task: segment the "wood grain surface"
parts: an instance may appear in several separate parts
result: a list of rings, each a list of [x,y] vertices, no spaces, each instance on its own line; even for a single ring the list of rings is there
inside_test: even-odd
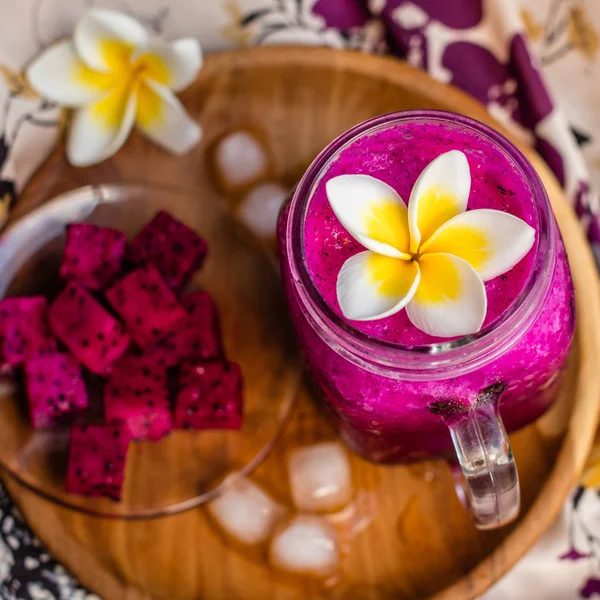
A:
[[[353,457],[352,461],[354,483],[366,499],[373,522],[351,541],[341,583],[328,591],[306,581],[293,582],[283,579],[254,557],[227,546],[211,526],[202,508],[167,518],[135,522],[99,520],[53,506],[7,478],[7,486],[33,528],[54,555],[105,600],[292,599],[310,598],[409,599],[434,596],[438,600],[475,598],[517,562],[552,522],[580,473],[594,437],[600,399],[600,297],[593,261],[577,221],[553,176],[538,156],[524,149],[547,185],[571,260],[578,302],[578,323],[575,346],[559,402],[542,420],[511,437],[523,488],[523,513],[517,524],[498,532],[476,532],[455,496],[451,474],[441,461],[382,469]],[[316,153],[337,135],[357,123],[375,115],[402,109],[435,108],[464,113],[494,126],[484,107],[455,89],[440,85],[396,60],[323,49],[293,48],[265,48],[210,55],[198,81],[181,96],[192,115],[202,122],[205,132],[203,143],[184,158],[172,158],[135,134],[115,157],[89,170],[69,167],[59,147],[29,185],[12,219],[16,219],[59,192],[91,182],[141,181],[196,186],[215,185],[207,164],[206,150],[226,132],[239,127],[253,127],[264,135],[274,159],[274,176],[290,185],[297,180]],[[332,432],[314,406],[306,389],[286,434],[255,476],[283,502],[290,498],[286,483],[285,456],[291,446],[334,437]]]

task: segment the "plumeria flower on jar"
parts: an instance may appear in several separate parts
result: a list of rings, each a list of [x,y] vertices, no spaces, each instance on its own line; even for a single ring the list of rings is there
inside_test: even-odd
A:
[[[523,220],[508,213],[491,209],[466,210],[472,181],[466,155],[457,149],[436,157],[421,173],[412,189],[408,206],[395,190],[384,182],[369,175],[353,174],[337,176],[326,182],[326,191],[330,205],[341,224],[366,250],[351,257],[343,264],[337,279],[337,299],[343,315],[350,320],[374,320],[390,316],[405,308],[409,319],[415,327],[433,336],[450,337],[473,334],[481,329],[486,316],[487,298],[484,283],[512,269],[531,249],[535,240],[535,230]]]
[[[151,38],[143,26],[133,18],[120,12],[94,9],[87,12],[76,25],[72,39],[61,41],[48,48],[31,64],[26,73],[30,85],[42,96],[61,105],[75,109],[68,137],[66,150],[68,160],[75,166],[86,166],[102,161],[116,152],[124,143],[135,125],[151,140],[174,154],[184,154],[199,141],[201,134],[200,126],[191,119],[174,93],[183,90],[194,80],[202,64],[201,48],[196,40],[188,38],[169,43]]]

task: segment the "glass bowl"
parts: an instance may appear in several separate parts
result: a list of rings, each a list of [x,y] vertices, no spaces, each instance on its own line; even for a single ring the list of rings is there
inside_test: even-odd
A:
[[[155,517],[179,512],[199,505],[217,496],[225,479],[235,473],[244,476],[254,469],[267,455],[290,415],[301,379],[301,361],[290,324],[275,263],[246,229],[232,218],[220,204],[202,201],[202,192],[141,185],[99,185],[80,188],[59,196],[16,222],[0,240],[0,297],[41,294],[53,299],[60,287],[58,273],[64,241],[65,225],[72,222],[85,222],[122,229],[130,239],[160,209],[166,210],[198,232],[209,243],[209,256],[203,269],[196,274],[188,289],[205,289],[214,297],[221,314],[224,344],[228,358],[240,364],[244,378],[245,419],[241,431],[175,431],[159,442],[137,442],[132,444],[128,455],[122,500],[117,502],[68,494],[64,491],[68,437],[68,429],[34,431],[29,424],[24,398],[17,383],[19,373],[6,377],[0,386],[0,465],[25,486],[58,504],[97,516],[134,519]],[[101,383],[88,384],[91,414],[96,414],[102,403]]]

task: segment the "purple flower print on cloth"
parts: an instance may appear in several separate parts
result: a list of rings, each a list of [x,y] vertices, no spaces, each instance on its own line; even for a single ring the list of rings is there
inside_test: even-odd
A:
[[[574,206],[576,214],[580,218],[587,214],[588,210],[589,202],[589,194],[590,190],[588,182],[580,182],[576,191],[575,198]]]
[[[457,0],[441,2],[438,0],[419,0],[415,2],[408,1],[402,2],[387,2],[392,5],[396,4],[399,5],[403,4],[408,5],[412,4],[420,6],[430,17],[442,23],[449,28],[458,29],[465,29],[474,27],[481,21],[483,13],[482,0]]]
[[[450,83],[462,89],[486,105],[491,101],[500,102],[506,106],[514,105],[509,112],[513,112],[519,107],[514,95],[516,88],[515,80],[510,85],[511,74],[509,65],[501,63],[488,49],[468,42],[456,42],[449,45],[443,55],[442,65],[450,71],[452,76]],[[466,61],[469,67],[465,68]]]
[[[587,238],[591,246],[597,266],[600,270],[600,216],[593,211],[590,204],[590,184],[586,181],[580,181],[576,190],[574,202],[574,208],[577,215],[587,229]]]
[[[540,75],[533,64],[524,39],[519,33],[508,35],[505,50],[500,50],[497,43],[490,41],[484,46],[474,33],[475,29],[481,27],[481,4],[476,2],[463,1],[450,4],[421,0],[414,2],[401,2],[393,0],[385,5],[382,16],[388,29],[389,42],[398,54],[405,56],[410,64],[429,70],[432,74],[464,90],[486,105],[493,103],[501,105],[511,119],[531,130],[553,110],[552,102]],[[491,19],[493,15],[489,14],[486,18]]]
[[[588,238],[591,243],[600,244],[600,225],[599,220],[597,215],[593,215],[594,217],[588,228]]]
[[[514,36],[511,43],[509,68],[519,82],[520,95],[519,102],[523,119],[522,123],[532,129],[544,118],[549,115],[553,108],[552,102],[539,72],[532,63],[530,54],[527,49],[524,38],[519,34]]]
[[[345,31],[365,25],[370,18],[370,14],[359,2],[344,0],[317,0],[312,9],[313,14],[323,17],[326,25],[330,27]]]
[[[425,28],[430,22],[429,14],[424,10],[412,2],[408,3],[396,0],[392,0],[387,3],[381,13],[380,17],[385,27],[391,53],[405,58],[413,67],[428,70],[428,52],[427,39],[425,35]]]
[[[385,4],[382,15],[392,16],[395,11],[400,14],[404,13],[406,19],[411,19],[411,13],[415,15],[420,12],[452,29],[465,29],[475,27],[481,20],[483,15],[482,0],[456,0],[440,2],[439,0],[388,0]]]
[[[493,27],[499,10],[488,2],[484,13],[480,2],[465,0],[449,3],[435,2],[431,0],[416,0],[412,2],[389,0],[380,15],[386,26],[389,44],[394,53],[405,57],[412,66],[425,69],[436,79],[459,87],[489,107],[491,112],[506,125],[516,126],[525,140],[533,142],[532,129],[553,110],[552,102],[537,68],[533,64],[524,39],[516,27],[504,32]],[[555,152],[551,158],[556,161]]]
[[[600,555],[600,536],[597,529],[597,524],[589,511],[600,498],[600,493],[593,486],[597,485],[598,477],[598,467],[595,463],[598,451],[593,449],[592,454],[594,460],[589,461],[582,479],[582,485],[578,486],[571,496],[569,510],[567,518],[568,528],[567,540],[568,550],[557,557],[561,561],[578,563],[571,568],[575,577],[585,577],[579,585],[578,597],[589,598],[600,594],[600,579],[596,576],[598,572],[598,559]],[[587,503],[588,511],[582,507]]]
[[[535,149],[544,159],[552,170],[557,178],[560,184],[564,186],[565,178],[563,159],[559,151],[545,139],[537,137],[535,141]]]
[[[570,547],[569,551],[558,557],[561,560],[566,560],[575,561],[589,558],[593,556],[591,553],[582,553],[574,547]]]
[[[580,596],[586,599],[591,598],[596,595],[600,596],[600,579],[592,577],[588,579],[583,587],[580,591]]]

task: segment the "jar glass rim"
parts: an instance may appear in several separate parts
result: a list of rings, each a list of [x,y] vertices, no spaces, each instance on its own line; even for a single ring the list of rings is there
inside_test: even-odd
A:
[[[290,202],[285,234],[287,245],[287,262],[300,301],[311,324],[329,345],[352,361],[373,370],[426,372],[456,370],[463,372],[477,368],[499,356],[514,343],[539,314],[544,304],[556,258],[556,234],[549,199],[539,176],[524,155],[514,145],[495,130],[471,118],[446,111],[430,110],[417,110],[386,114],[360,123],[331,142],[313,161],[298,184]],[[306,213],[316,187],[330,164],[345,148],[364,135],[408,121],[413,122],[420,120],[436,121],[450,125],[464,127],[487,139],[504,153],[521,173],[530,188],[537,213],[537,250],[529,276],[517,298],[500,317],[476,334],[457,338],[444,342],[410,347],[374,338],[356,329],[328,305],[316,287],[306,265],[304,247],[304,225]]]

